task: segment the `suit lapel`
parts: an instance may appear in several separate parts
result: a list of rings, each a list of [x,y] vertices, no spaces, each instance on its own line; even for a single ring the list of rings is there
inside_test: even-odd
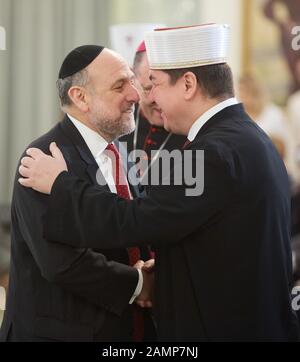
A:
[[[79,176],[88,176],[89,180],[93,183],[102,185],[108,187],[106,183],[105,179],[100,170],[96,161],[87,145],[81,135],[77,129],[71,121],[66,115],[61,123],[61,127],[66,136],[68,137],[77,151],[79,156],[80,161],[72,160],[73,168],[75,174]]]

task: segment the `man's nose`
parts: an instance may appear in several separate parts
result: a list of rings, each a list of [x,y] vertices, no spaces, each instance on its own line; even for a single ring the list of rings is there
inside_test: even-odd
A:
[[[140,99],[140,96],[139,95],[136,87],[134,83],[130,84],[130,87],[128,95],[127,100],[134,103],[138,103]]]
[[[154,93],[153,91],[154,87],[152,87],[148,95],[148,101],[151,103],[156,103],[154,97]]]

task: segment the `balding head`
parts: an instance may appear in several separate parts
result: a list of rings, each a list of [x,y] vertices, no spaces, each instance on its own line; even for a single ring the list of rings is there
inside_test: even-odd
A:
[[[134,108],[134,104],[139,101],[139,96],[135,87],[134,76],[127,63],[120,55],[113,51],[105,48],[87,67],[80,72],[80,77],[84,78],[85,82],[80,84],[72,84],[68,91],[68,95],[70,102],[65,110],[85,124],[102,135],[106,139],[110,141],[124,134],[132,132],[134,128],[134,120],[133,116]],[[75,74],[73,77],[79,76]]]

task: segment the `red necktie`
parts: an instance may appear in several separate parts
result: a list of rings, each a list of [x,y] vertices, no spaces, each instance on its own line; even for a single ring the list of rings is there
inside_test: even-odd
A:
[[[108,144],[105,150],[110,151],[110,155],[107,151],[107,155],[111,158],[113,166],[113,175],[118,196],[119,196],[127,200],[131,199],[129,188],[122,161],[120,154],[114,144]],[[135,305],[134,312],[134,333],[133,338],[135,342],[143,341],[144,329],[144,324],[143,311],[139,309]],[[134,266],[139,259],[140,261],[140,249],[137,247],[131,247],[127,248],[129,260],[129,265]]]

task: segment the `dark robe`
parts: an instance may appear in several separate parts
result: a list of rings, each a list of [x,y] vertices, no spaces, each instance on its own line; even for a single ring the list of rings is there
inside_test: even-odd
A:
[[[127,202],[108,192],[102,187],[92,186],[85,181],[66,172],[60,173],[53,186],[47,212],[44,218],[44,233],[47,239],[77,247],[87,247],[116,248],[153,242],[156,252],[156,278],[155,303],[159,341],[296,341],[299,337],[299,328],[297,318],[291,306],[292,268],[290,238],[290,190],[288,177],[284,164],[269,138],[245,113],[243,106],[239,104],[228,107],[211,118],[201,129],[194,140],[187,148],[193,154],[193,161],[199,162],[196,151],[204,149],[204,190],[200,196],[186,196],[187,185],[162,185],[152,188],[148,197]],[[175,165],[170,174],[175,174],[179,165]]]

